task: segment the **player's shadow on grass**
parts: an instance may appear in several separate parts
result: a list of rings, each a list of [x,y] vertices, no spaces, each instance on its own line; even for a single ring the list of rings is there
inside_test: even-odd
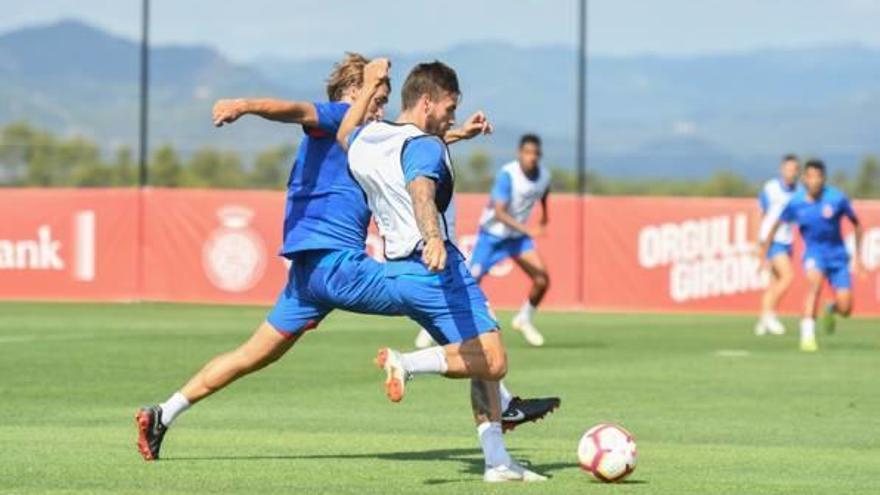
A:
[[[482,476],[484,469],[484,463],[481,450],[474,448],[464,448],[460,449],[439,449],[419,451],[369,453],[359,454],[313,454],[291,455],[263,455],[168,457],[164,458],[162,462],[173,461],[194,461],[239,460],[255,461],[264,460],[318,460],[322,459],[335,460],[370,459],[397,461],[424,461],[435,462],[439,461],[454,462],[461,464],[460,474],[475,475]],[[576,464],[570,462],[546,464],[535,464],[519,459],[525,467],[552,478],[552,473],[564,469],[578,469]],[[424,483],[434,485],[466,481],[459,479],[429,479]],[[516,453],[518,449],[511,449],[512,454]]]

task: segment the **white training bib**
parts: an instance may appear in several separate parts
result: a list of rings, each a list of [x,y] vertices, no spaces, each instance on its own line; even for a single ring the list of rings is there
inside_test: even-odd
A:
[[[779,179],[771,179],[765,183],[762,188],[761,197],[766,203],[766,208],[761,223],[759,235],[761,241],[765,241],[773,225],[779,218],[783,210],[793,195],[797,191],[797,187],[790,190],[785,189]],[[776,233],[773,242],[790,245],[793,241],[793,225],[790,223],[782,223]]]
[[[508,213],[521,223],[526,223],[536,203],[542,199],[549,189],[551,179],[549,171],[542,166],[538,166],[538,175],[536,179],[530,179],[523,171],[518,161],[513,161],[503,166],[496,177],[496,181],[504,174],[509,174],[511,183],[511,196],[507,206]],[[495,212],[491,202],[483,211],[480,220],[481,229],[495,236],[507,238],[519,237],[524,235],[496,219]]]
[[[349,167],[353,176],[364,191],[385,246],[385,258],[391,260],[405,258],[418,249],[423,240],[417,224],[412,201],[407,189],[402,160],[403,150],[408,140],[428,135],[413,124],[398,124],[381,121],[367,124],[362,128],[351,144],[348,153]],[[454,240],[454,198],[444,211],[440,211],[439,220],[444,240]],[[454,176],[448,149],[444,153],[444,161],[452,176]]]

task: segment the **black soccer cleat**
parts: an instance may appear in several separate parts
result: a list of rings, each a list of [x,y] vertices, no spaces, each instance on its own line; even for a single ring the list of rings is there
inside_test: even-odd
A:
[[[502,429],[505,433],[513,430],[520,425],[529,422],[533,422],[543,418],[560,407],[561,401],[558,397],[526,399],[521,399],[518,397],[514,397],[509,404],[508,408],[502,413]]]
[[[162,409],[157,405],[141,407],[136,414],[135,419],[138,430],[138,434],[137,447],[143,458],[148,461],[158,460],[161,446],[167,427],[161,423]]]

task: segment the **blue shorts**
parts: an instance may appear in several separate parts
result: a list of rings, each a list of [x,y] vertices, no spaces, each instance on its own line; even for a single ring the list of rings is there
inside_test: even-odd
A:
[[[793,249],[791,244],[787,244],[775,242],[772,242],[768,250],[766,258],[767,260],[771,260],[780,255],[791,257]]]
[[[491,312],[487,299],[474,278],[470,274],[463,255],[454,245],[447,243],[447,266],[441,273],[431,273],[422,262],[420,252],[402,260],[394,260],[386,262],[386,276],[392,296],[404,314],[414,320],[430,333],[434,340],[442,345],[468,340],[498,328],[498,324]]]
[[[531,237],[526,235],[510,238],[499,237],[481,230],[478,235],[477,240],[469,264],[470,272],[478,281],[489,272],[493,266],[510,257],[516,258],[527,252],[534,250],[535,246]]]
[[[819,270],[828,281],[832,288],[836,290],[847,289],[851,289],[851,277],[849,267],[849,256],[831,256],[813,252],[807,250],[804,255],[804,268],[806,271]]]
[[[383,265],[359,250],[313,250],[292,254],[287,283],[279,295],[275,305],[266,319],[275,329],[283,333],[293,335],[317,326],[324,317],[336,308],[360,313],[395,316],[402,314],[397,304],[393,301],[386,282]]]

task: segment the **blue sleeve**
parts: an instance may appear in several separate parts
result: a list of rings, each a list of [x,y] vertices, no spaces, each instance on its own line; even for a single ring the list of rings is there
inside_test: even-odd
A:
[[[318,121],[317,128],[330,133],[335,136],[349,107],[349,104],[336,102],[317,102],[313,104],[315,105]]]
[[[505,171],[501,171],[496,177],[496,179],[490,194],[491,199],[500,203],[507,203],[510,201],[512,194],[512,182],[510,174]]]
[[[405,144],[401,159],[405,180],[407,184],[419,177],[427,177],[438,181],[446,168],[444,157],[444,145],[435,136],[426,136],[412,139]]]
[[[842,214],[850,219],[853,223],[857,223],[858,219],[850,201],[848,197],[842,195],[840,207]]]
[[[762,188],[758,198],[760,206],[762,212],[766,214],[769,207],[769,199],[765,188]]]
[[[790,223],[796,221],[795,209],[796,207],[794,206],[795,200],[788,200],[788,202],[780,213],[779,220],[785,223]]]

